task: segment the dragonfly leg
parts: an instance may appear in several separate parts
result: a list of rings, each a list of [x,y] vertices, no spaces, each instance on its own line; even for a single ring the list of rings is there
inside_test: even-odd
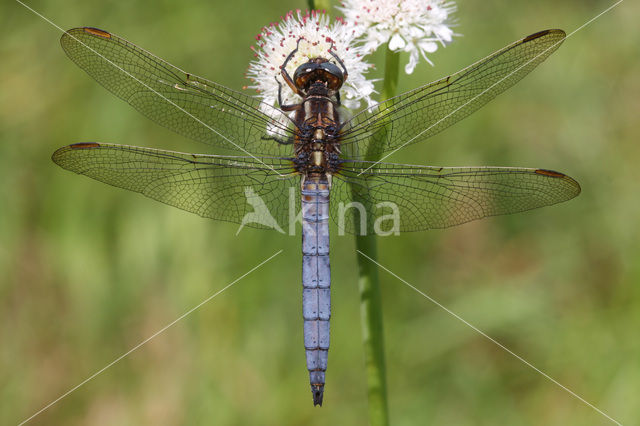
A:
[[[294,142],[293,138],[283,139],[277,138],[279,137],[263,135],[260,140],[272,140],[282,145],[292,145]]]
[[[335,94],[337,105],[337,106],[341,106],[341,103],[339,90],[338,91],[337,90]]]
[[[348,72],[342,60],[338,57],[334,51],[333,44],[332,42],[331,48],[330,46],[329,52],[342,68],[343,70],[343,81],[346,81],[348,77]]]
[[[287,57],[284,62],[280,67],[281,71],[281,75],[286,84],[289,86],[294,93],[302,97],[306,95],[297,87],[292,79],[286,70],[286,67],[288,63],[293,57],[297,52],[299,48],[299,44],[303,37],[300,37],[297,41],[296,47]],[[278,81],[279,86],[280,88],[280,84]]]
[[[282,84],[278,81],[276,76],[276,81],[278,84],[278,105],[281,110],[286,112],[293,111],[299,108],[301,104],[294,104],[284,105],[282,101],[282,93],[281,95],[282,88]]]

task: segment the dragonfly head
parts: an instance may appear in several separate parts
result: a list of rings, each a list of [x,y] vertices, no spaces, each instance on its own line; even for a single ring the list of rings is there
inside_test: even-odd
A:
[[[345,78],[341,69],[336,65],[323,58],[315,58],[301,65],[297,68],[294,74],[293,80],[297,88],[302,91],[307,92],[311,85],[318,82],[323,83],[329,90],[338,91],[344,82]]]

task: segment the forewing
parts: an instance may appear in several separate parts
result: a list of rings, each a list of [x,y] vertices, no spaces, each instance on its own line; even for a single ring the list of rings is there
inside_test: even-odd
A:
[[[291,120],[279,110],[248,96],[202,78],[189,74],[125,40],[105,31],[87,27],[71,29],[60,38],[63,49],[76,64],[112,93],[126,101],[141,113],[157,123],[185,136],[214,146],[243,152],[248,155],[286,155],[292,149],[282,142],[290,142],[293,136]]]
[[[580,186],[574,179],[562,173],[541,169],[494,167],[471,167],[445,168],[384,163],[360,162],[347,162],[333,181],[331,207],[332,215],[339,226],[349,233],[360,233],[360,228],[354,228],[354,215],[358,213],[357,206],[345,209],[346,204],[352,202],[361,203],[367,213],[366,224],[366,233],[381,232],[374,228],[376,220],[380,219],[379,228],[386,233],[393,224],[391,219],[382,221],[382,217],[393,213],[395,207],[399,218],[398,231],[405,232],[449,227],[485,217],[520,212],[558,203],[571,199],[580,193]]]
[[[256,228],[277,228],[288,223],[290,196],[295,206],[299,205],[299,178],[293,172],[291,160],[261,157],[258,162],[252,157],[200,155],[113,144],[81,143],[59,148],[52,156],[53,161],[63,168],[121,188],[136,192],[169,205],[209,218],[237,223]]]
[[[342,140],[343,149],[347,154],[347,158],[374,159],[383,153],[424,140],[436,134],[475,111],[521,79],[557,49],[566,36],[563,30],[546,30],[531,35],[508,46],[456,73],[440,80],[405,93],[362,111],[344,124]]]

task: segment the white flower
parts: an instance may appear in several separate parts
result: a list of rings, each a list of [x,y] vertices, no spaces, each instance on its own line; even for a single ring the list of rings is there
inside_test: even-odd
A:
[[[278,106],[277,102],[279,82],[282,88],[282,104],[300,103],[300,97],[296,95],[282,79],[280,74],[282,66],[291,52],[299,45],[299,50],[287,64],[286,70],[292,77],[297,67],[313,58],[322,57],[337,63],[330,53],[330,48],[341,59],[348,73],[348,77],[340,91],[342,105],[348,108],[359,108],[361,100],[365,100],[369,105],[374,104],[370,96],[374,91],[374,83],[363,76],[372,66],[363,61],[364,51],[363,47],[354,45],[356,33],[354,28],[341,19],[337,19],[331,24],[328,16],[318,11],[307,12],[303,14],[299,11],[287,13],[281,21],[263,28],[256,38],[257,48],[252,47],[256,58],[249,66],[247,76],[254,84],[247,87],[258,90],[259,95],[266,104]]]
[[[363,43],[367,54],[373,51],[387,42],[391,51],[404,51],[409,53],[409,63],[404,67],[407,74],[412,73],[421,55],[428,63],[433,64],[425,54],[435,52],[439,46],[451,42],[454,34],[451,28],[450,15],[457,9],[453,1],[437,0],[344,0],[340,9],[348,21],[354,22],[359,38]]]

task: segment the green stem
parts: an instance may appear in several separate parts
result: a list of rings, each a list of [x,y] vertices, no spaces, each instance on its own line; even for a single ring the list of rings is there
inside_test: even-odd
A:
[[[396,96],[399,73],[399,63],[400,53],[391,51],[387,45],[386,49],[385,60],[385,72],[383,82],[383,87],[380,99],[384,101],[393,97]]]
[[[330,0],[308,0],[307,3],[310,10],[323,10],[327,12],[328,15],[329,13],[331,8],[331,4]]]
[[[370,260],[361,255],[357,255],[359,276],[358,282],[361,301],[360,309],[361,313],[362,336],[364,349],[368,393],[369,425],[374,426],[386,426],[389,422],[387,397],[386,374],[383,332],[381,296],[377,265]],[[374,234],[364,236],[356,236],[356,245],[357,249],[372,259],[377,259],[377,249],[376,240]]]
[[[369,425],[374,426],[387,426],[389,422],[384,345],[381,295],[377,264],[359,254],[357,258],[359,270],[359,287],[361,302],[361,316],[362,332],[368,388],[369,416]],[[398,81],[399,55],[386,48],[384,83],[381,98],[385,100],[395,96]],[[367,225],[367,235],[356,235],[356,248],[377,262],[377,247],[376,236],[371,231],[371,226]],[[366,154],[366,160],[375,161],[379,160],[379,155],[375,155],[375,148],[372,140]],[[373,211],[364,199],[355,195],[354,201],[364,203],[368,212]],[[360,230],[359,223],[356,223],[356,230]]]

